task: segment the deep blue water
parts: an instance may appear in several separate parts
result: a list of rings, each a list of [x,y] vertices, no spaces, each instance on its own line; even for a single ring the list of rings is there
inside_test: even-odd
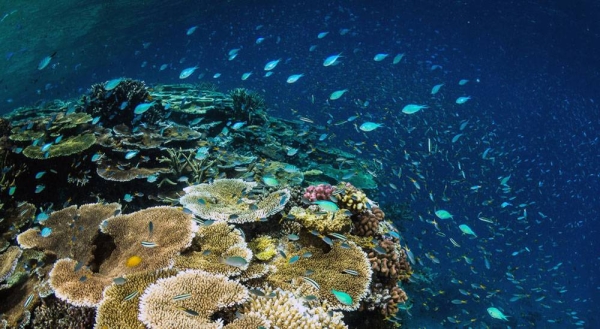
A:
[[[405,241],[420,261],[415,270],[432,282],[417,281],[407,286],[412,309],[399,313],[409,327],[538,327],[555,328],[600,326],[597,311],[599,248],[595,239],[598,230],[600,158],[598,151],[600,116],[598,93],[600,82],[600,5],[596,2],[536,1],[328,1],[231,1],[200,4],[190,1],[127,3],[104,5],[92,1],[79,7],[62,1],[39,12],[21,3],[12,4],[19,10],[2,20],[4,60],[0,96],[2,112],[49,99],[75,97],[85,92],[91,84],[122,76],[143,80],[149,84],[212,82],[224,92],[241,86],[263,94],[273,115],[286,118],[308,117],[329,130],[329,145],[362,152],[365,163],[376,175],[381,187],[369,194],[385,208],[408,201],[414,220],[402,223]],[[61,16],[89,21],[87,33],[71,38],[50,30]],[[333,125],[357,114],[357,125],[369,120],[385,126],[368,133],[359,132],[351,123]],[[492,319],[485,310],[494,305],[510,317],[508,322]],[[400,110],[408,103],[425,104],[430,107],[410,116]],[[49,68],[36,70],[39,60],[56,51]],[[323,60],[332,54],[341,54],[339,65],[324,67]],[[271,77],[265,77],[264,64],[281,58]],[[182,69],[198,65],[195,74],[183,81],[178,78]],[[435,217],[434,210],[447,209],[455,218],[446,221]],[[460,233],[458,224],[468,224],[477,235],[476,239]],[[328,100],[331,92],[349,89],[339,100]],[[285,83],[291,74],[305,74],[294,84]],[[12,12],[11,4],[1,4],[0,16]],[[228,61],[228,51],[239,47],[238,57]],[[456,98],[470,95],[468,102],[456,105]],[[439,92],[431,96],[432,86],[444,83]],[[383,61],[374,61],[375,54],[390,54]],[[406,54],[397,65],[391,61],[399,53]],[[195,32],[186,36],[188,28],[198,25]],[[253,72],[247,80],[240,79],[245,72]],[[451,300],[463,300],[465,304],[452,304]],[[493,224],[477,219],[490,218]],[[320,32],[330,32],[320,40]],[[500,181],[510,175],[504,186]]]

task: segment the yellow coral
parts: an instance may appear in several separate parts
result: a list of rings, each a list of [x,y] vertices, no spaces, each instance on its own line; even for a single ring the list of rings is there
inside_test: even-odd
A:
[[[367,205],[368,201],[366,194],[362,191],[350,185],[343,186],[343,193],[339,199],[342,208],[350,210],[354,212],[359,212],[363,210],[367,209]]]
[[[277,253],[276,246],[277,248],[277,240],[274,238],[267,235],[261,235],[252,240],[248,245],[248,246],[253,252],[256,258],[262,261],[267,261],[274,257]]]
[[[310,210],[299,207],[293,207],[289,213],[297,221],[310,231],[315,230],[322,234],[326,234],[334,232],[346,232],[350,230],[352,223],[351,219],[347,215],[345,210],[338,210],[333,216],[330,212],[322,213],[316,213]]]

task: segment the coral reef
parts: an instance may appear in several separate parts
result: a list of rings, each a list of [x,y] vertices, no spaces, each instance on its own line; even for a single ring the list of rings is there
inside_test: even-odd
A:
[[[385,215],[381,209],[377,207],[373,207],[372,209],[368,210],[362,212],[357,215],[357,219],[354,223],[354,228],[353,233],[359,236],[363,236],[364,237],[368,236],[372,237],[379,233],[379,224],[385,217]]]
[[[288,290],[294,287],[291,284],[292,279],[299,279],[307,276],[306,271],[311,269],[312,273],[308,277],[318,285],[317,294],[320,298],[326,300],[331,309],[350,310],[356,310],[362,298],[366,296],[371,282],[371,265],[362,249],[352,242],[334,243],[330,251],[326,253],[320,249],[312,247],[307,247],[294,252],[287,250],[287,258],[279,257],[273,262],[278,271],[267,276],[267,281],[277,287]],[[352,301],[347,304],[340,302],[331,291],[334,290],[343,291],[351,296]],[[294,263],[289,260],[298,255]]]
[[[311,329],[325,328],[336,329],[348,328],[343,321],[343,316],[341,312],[331,312],[326,303],[313,307],[305,305],[305,301],[295,295],[290,291],[279,289],[272,290],[268,288],[264,293],[254,294],[249,302],[243,305],[242,313],[247,315],[258,314],[268,320],[273,327],[284,329],[304,328]]]
[[[186,194],[179,199],[180,203],[185,207],[201,218],[222,221],[226,221],[232,223],[242,223],[258,221],[262,219],[266,219],[282,210],[289,199],[289,190],[284,189],[265,195],[251,195],[251,191],[258,184],[254,182],[247,182],[237,179],[219,179],[210,184],[202,184],[191,186],[184,188]]]
[[[198,270],[186,270],[172,277],[160,279],[148,287],[140,299],[139,319],[150,328],[221,328],[220,321],[212,322],[210,316],[220,310],[242,303],[249,298],[248,290],[244,286],[221,275],[213,274]],[[205,326],[212,323],[212,326]]]
[[[303,197],[309,201],[313,202],[317,200],[329,200],[333,193],[335,189],[334,187],[328,184],[321,184],[317,185],[311,185],[306,188]]]

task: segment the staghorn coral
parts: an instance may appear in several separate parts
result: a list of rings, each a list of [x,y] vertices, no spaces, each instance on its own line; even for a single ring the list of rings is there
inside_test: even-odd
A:
[[[96,136],[92,133],[84,133],[84,134],[75,136],[67,137],[57,144],[54,144],[49,147],[47,151],[42,151],[42,146],[37,146],[31,145],[25,148],[22,153],[28,158],[37,159],[44,159],[63,156],[67,156],[79,153],[86,150],[96,143]]]
[[[262,196],[259,200],[251,198],[250,191],[258,184],[254,182],[248,182],[238,179],[219,179],[210,184],[203,184],[195,185],[184,188],[186,194],[180,198],[180,203],[196,215],[204,219],[210,219],[220,221],[226,221],[232,223],[241,223],[252,222],[267,218],[277,213],[283,209],[288,201],[290,196],[289,190],[284,189]]]
[[[316,212],[310,209],[306,209],[299,207],[292,207],[288,215],[288,218],[292,217],[293,218],[309,231],[316,230],[322,234],[326,234],[334,232],[347,232],[351,229],[352,221],[347,215],[346,210],[338,210],[334,214],[327,212]]]
[[[368,236],[372,237],[379,233],[379,223],[384,220],[385,215],[381,209],[377,207],[374,207],[370,210],[364,211],[358,214],[357,219],[354,224],[354,234],[363,237]]]
[[[328,328],[333,329],[338,329],[347,328],[343,321],[343,314],[340,312],[331,312],[325,302],[323,305],[313,306],[306,305],[303,300],[295,296],[292,292],[280,289],[266,289],[265,294],[256,295],[252,295],[250,301],[244,305],[241,312],[248,315],[258,313],[269,321],[274,328],[289,329],[301,328],[310,329]]]
[[[22,254],[22,250],[15,246],[11,246],[4,252],[0,256],[0,282],[2,282],[12,275],[17,265],[19,258]]]
[[[148,287],[140,298],[139,309],[139,319],[150,328],[197,328],[201,327],[208,328],[218,328],[222,326],[221,321],[212,322],[210,316],[218,311],[244,302],[249,298],[248,290],[237,282],[229,280],[226,276],[213,274],[199,270],[187,270],[172,277],[160,279]],[[186,298],[175,298],[187,294]]]
[[[370,285],[372,272],[370,263],[362,249],[352,242],[345,242],[341,243],[334,243],[330,251],[325,253],[320,249],[312,247],[303,248],[297,252],[287,252],[288,259],[281,257],[276,258],[273,263],[278,270],[267,277],[267,282],[287,290],[293,288],[290,283],[292,280],[307,276],[306,271],[310,269],[315,272],[308,276],[319,285],[319,295],[322,299],[326,300],[332,309],[351,310],[356,310],[361,299],[366,296]],[[352,297],[352,305],[345,305],[338,301],[331,291],[333,289],[346,292]],[[298,260],[290,264],[289,259],[295,256],[301,256]],[[308,251],[313,254],[308,258],[304,256]],[[357,272],[351,275],[348,270]]]
[[[210,225],[204,225],[200,226],[193,242],[193,251],[188,251],[177,257],[175,266],[181,269],[200,269],[212,273],[230,276],[239,275],[241,271],[246,270],[253,255],[251,250],[247,248],[247,245],[240,231],[231,227],[225,222],[217,222]],[[248,264],[238,267],[226,264],[223,260],[235,256],[243,257]]]
[[[124,275],[144,271],[149,271],[172,266],[174,259],[180,251],[190,246],[194,233],[197,228],[191,218],[180,209],[172,207],[154,207],[138,211],[134,213],[112,217],[104,221],[100,226],[102,233],[110,235],[113,240],[115,248],[107,259],[100,264],[98,273],[93,272],[82,264],[68,258],[57,261],[50,273],[50,284],[55,291],[57,297],[79,306],[96,306],[101,299],[103,289],[111,283],[114,278]],[[153,229],[149,231],[150,221]]]
[[[138,318],[138,309],[139,299],[141,295],[148,287],[159,279],[170,277],[177,274],[177,270],[173,269],[162,269],[155,271],[145,271],[123,276],[125,282],[121,284],[113,283],[104,290],[102,300],[98,306],[95,325],[95,329],[108,328],[127,328],[131,329],[135,328],[144,329],[144,325]],[[137,294],[132,298],[126,298],[137,291]]]
[[[409,278],[412,272],[404,250],[400,249],[392,240],[386,239],[379,242],[379,247],[386,252],[382,253],[375,251],[368,252],[368,257],[376,280],[383,283],[389,287],[394,286],[398,280],[405,280]]]
[[[51,213],[48,219],[43,222],[44,227],[50,228],[52,231],[49,236],[45,237],[40,235],[40,230],[35,228],[26,231],[17,236],[17,241],[21,247],[29,249],[33,248],[54,254],[58,258],[71,258],[86,264],[90,262],[93,258],[92,253],[94,249],[92,242],[98,233],[98,226],[102,221],[120,211],[121,205],[116,203],[106,204],[98,204],[86,204],[79,207],[79,209],[74,205]]]

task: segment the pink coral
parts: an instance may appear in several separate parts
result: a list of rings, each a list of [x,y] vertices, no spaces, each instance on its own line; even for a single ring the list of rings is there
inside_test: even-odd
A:
[[[303,195],[305,199],[309,200],[311,202],[318,200],[329,200],[331,196],[335,189],[334,187],[328,184],[321,184],[317,185],[312,185],[306,188],[304,195]]]

